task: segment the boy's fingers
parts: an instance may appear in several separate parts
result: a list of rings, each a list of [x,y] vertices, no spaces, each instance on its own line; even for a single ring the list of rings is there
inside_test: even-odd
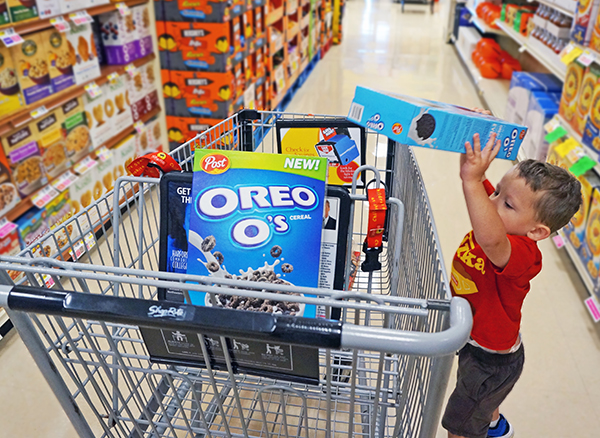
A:
[[[473,137],[473,151],[475,156],[477,157],[481,155],[481,146],[479,134],[475,134]]]
[[[473,148],[470,142],[467,141],[465,144],[465,153],[467,158],[469,158],[473,156],[474,152],[473,153]]]
[[[501,140],[497,140],[493,148],[492,149],[491,157],[490,161],[494,159],[495,159],[498,154],[502,144]]]

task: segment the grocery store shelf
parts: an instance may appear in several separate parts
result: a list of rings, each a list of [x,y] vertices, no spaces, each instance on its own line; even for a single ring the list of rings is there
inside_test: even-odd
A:
[[[505,35],[501,29],[495,29],[490,26],[477,16],[475,9],[469,7],[468,9],[472,16],[472,22],[479,31],[485,34]]]
[[[468,72],[478,92],[480,99],[485,107],[491,111],[493,115],[499,118],[503,118],[508,97],[508,93],[510,85],[510,81],[502,79],[486,79],[482,77],[476,66],[472,62],[470,54],[463,53],[460,45],[453,45],[464,66]]]
[[[70,87],[59,93],[54,94],[48,97],[28,106],[21,110],[0,120],[0,137],[17,128],[34,120],[31,114],[32,111],[43,106],[49,111],[57,108],[68,101],[85,93],[85,86],[91,82],[95,82],[99,85],[105,84],[108,80],[107,76],[113,73],[120,75],[125,73],[125,65],[121,66],[105,66],[101,67],[101,71],[100,76],[82,85]],[[156,55],[152,53],[144,57],[130,63],[138,67],[155,59]]]
[[[600,160],[599,152],[583,144],[581,134],[580,136],[562,116],[558,115],[556,116],[559,121],[562,127],[564,127],[567,132],[569,136],[576,140],[584,149],[588,156],[596,161]],[[592,169],[600,176],[600,164],[598,164]]]
[[[296,22],[294,22],[294,25],[289,27],[286,33],[286,39],[288,42],[294,38],[296,36],[297,36],[300,30],[299,24]]]
[[[14,221],[33,206],[32,198],[33,199],[37,192],[25,198],[20,202],[4,216],[10,221]],[[132,125],[127,128],[116,135],[102,145],[92,151],[88,156],[90,156],[101,147],[105,147],[111,149],[135,131],[133,125]],[[160,113],[161,109],[162,108],[158,107],[140,118],[141,122],[145,123]],[[49,184],[57,178],[49,179],[48,184]],[[73,165],[69,170],[73,171]]]
[[[571,11],[564,8],[560,6],[555,4],[554,2],[547,0],[527,0],[529,4],[530,3],[539,3],[550,7],[570,17],[574,17],[575,13],[575,11]]]
[[[497,20],[496,23],[509,37],[519,44],[554,75],[564,82],[566,75],[566,65],[562,64],[558,55],[557,54],[553,60],[538,50],[530,46],[528,39],[510,27],[507,23]]]
[[[558,232],[564,243],[564,247],[572,261],[575,268],[583,282],[590,295],[594,296],[594,284],[592,279],[577,251],[571,242],[567,237],[562,229],[558,231]]]
[[[59,16],[63,16],[66,20],[69,14],[59,14],[57,16],[45,19],[39,19],[37,18],[16,23],[0,26],[0,30],[6,29],[12,27],[17,34],[24,35],[52,27],[50,20]],[[110,3],[85,9],[89,15],[94,16],[117,10],[116,3]],[[127,0],[122,2],[126,4],[129,8],[140,4],[148,3],[148,0]]]

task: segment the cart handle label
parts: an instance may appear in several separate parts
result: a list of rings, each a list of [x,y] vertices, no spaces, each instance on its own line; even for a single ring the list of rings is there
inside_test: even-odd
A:
[[[179,308],[175,307],[164,308],[159,305],[154,305],[149,308],[148,315],[149,317],[158,318],[164,318],[185,319],[186,311],[184,308],[180,307]]]

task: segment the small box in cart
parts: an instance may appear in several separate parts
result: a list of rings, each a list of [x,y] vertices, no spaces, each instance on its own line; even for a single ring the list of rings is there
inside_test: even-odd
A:
[[[381,133],[389,138],[402,144],[464,153],[466,141],[472,142],[474,133],[485,135],[495,132],[502,145],[497,158],[514,160],[527,131],[526,127],[506,122],[497,118],[477,113],[457,106],[406,96],[379,92],[359,86],[356,90],[348,118],[362,126]],[[488,138],[482,138],[483,146]]]

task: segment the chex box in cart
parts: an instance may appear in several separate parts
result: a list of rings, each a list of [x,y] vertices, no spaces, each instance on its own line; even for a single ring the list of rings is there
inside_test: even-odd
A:
[[[477,133],[485,136],[495,132],[502,145],[497,157],[511,160],[515,159],[527,131],[526,127],[504,121],[494,117],[480,114],[458,106],[397,94],[385,93],[358,86],[347,118],[362,126],[381,133],[400,144],[464,153],[466,141],[472,142],[473,135]],[[487,137],[482,137],[482,144],[487,143]]]

